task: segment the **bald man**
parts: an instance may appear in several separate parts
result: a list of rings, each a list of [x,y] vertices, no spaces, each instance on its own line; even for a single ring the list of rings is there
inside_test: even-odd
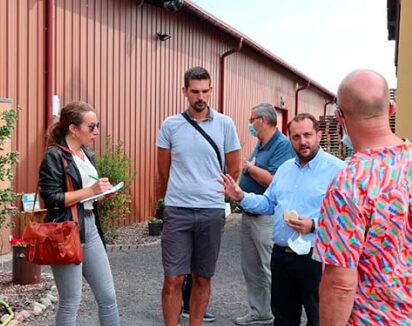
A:
[[[411,325],[412,320],[412,144],[407,140],[403,140],[392,133],[389,124],[389,117],[394,110],[389,101],[389,92],[386,80],[376,72],[368,70],[358,70],[349,74],[339,85],[336,116],[352,144],[355,153],[347,167],[339,172],[326,193],[321,212],[313,258],[325,264],[325,268],[320,287],[320,315],[321,325]]]

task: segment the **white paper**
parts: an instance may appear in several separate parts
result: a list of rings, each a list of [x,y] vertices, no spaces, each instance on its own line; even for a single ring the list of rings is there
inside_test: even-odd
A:
[[[37,196],[35,205],[34,205],[35,193],[24,193],[22,196],[23,210],[26,212],[31,212],[33,209],[33,205],[35,211],[40,209],[39,196]]]
[[[124,184],[124,182],[121,182],[119,183],[111,188],[111,189],[101,193],[94,195],[82,200],[81,203],[83,203],[87,201],[90,201],[95,200],[109,194],[114,193],[123,188]]]
[[[230,203],[227,203],[226,201],[225,206],[225,217],[227,218],[231,213],[231,208]]]
[[[52,113],[54,117],[59,117],[60,113],[60,101],[58,95],[53,95],[52,106]]]

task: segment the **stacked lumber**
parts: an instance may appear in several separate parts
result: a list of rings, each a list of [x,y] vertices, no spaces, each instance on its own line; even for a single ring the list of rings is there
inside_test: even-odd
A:
[[[393,133],[394,132],[395,134],[396,120],[396,110],[394,115],[390,116],[390,127]],[[396,89],[389,89],[389,98],[391,102],[396,103]]]
[[[322,132],[322,136],[320,146],[326,151],[331,154],[336,156],[341,159],[345,159],[348,155],[348,149],[341,141],[343,134],[342,128],[338,124],[334,115],[329,115],[325,116],[319,116],[319,127]]]

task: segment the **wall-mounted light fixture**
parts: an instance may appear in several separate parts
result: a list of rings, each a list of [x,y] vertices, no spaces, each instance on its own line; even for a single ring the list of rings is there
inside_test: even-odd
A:
[[[184,0],[147,0],[144,2],[160,7],[162,7],[167,10],[171,12],[175,12],[181,9],[183,5]]]
[[[285,101],[281,95],[280,100],[280,106],[281,108],[285,108],[286,103],[285,102]]]
[[[164,42],[170,39],[171,37],[170,35],[166,33],[162,33],[158,32],[157,35],[157,39],[161,41],[162,42]]]

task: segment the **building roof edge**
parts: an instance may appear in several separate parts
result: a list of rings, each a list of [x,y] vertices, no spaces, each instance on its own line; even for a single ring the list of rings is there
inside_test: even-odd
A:
[[[208,12],[199,6],[195,4],[189,0],[185,0],[183,6],[184,9],[193,14],[194,14],[215,27],[226,33],[237,40],[243,37],[243,44],[272,61],[281,66],[304,81],[310,82],[310,85],[315,87],[332,98],[336,97],[336,95],[328,89],[320,84],[314,81],[302,72],[292,66],[254,41],[249,37],[245,35],[238,31],[234,28]]]

